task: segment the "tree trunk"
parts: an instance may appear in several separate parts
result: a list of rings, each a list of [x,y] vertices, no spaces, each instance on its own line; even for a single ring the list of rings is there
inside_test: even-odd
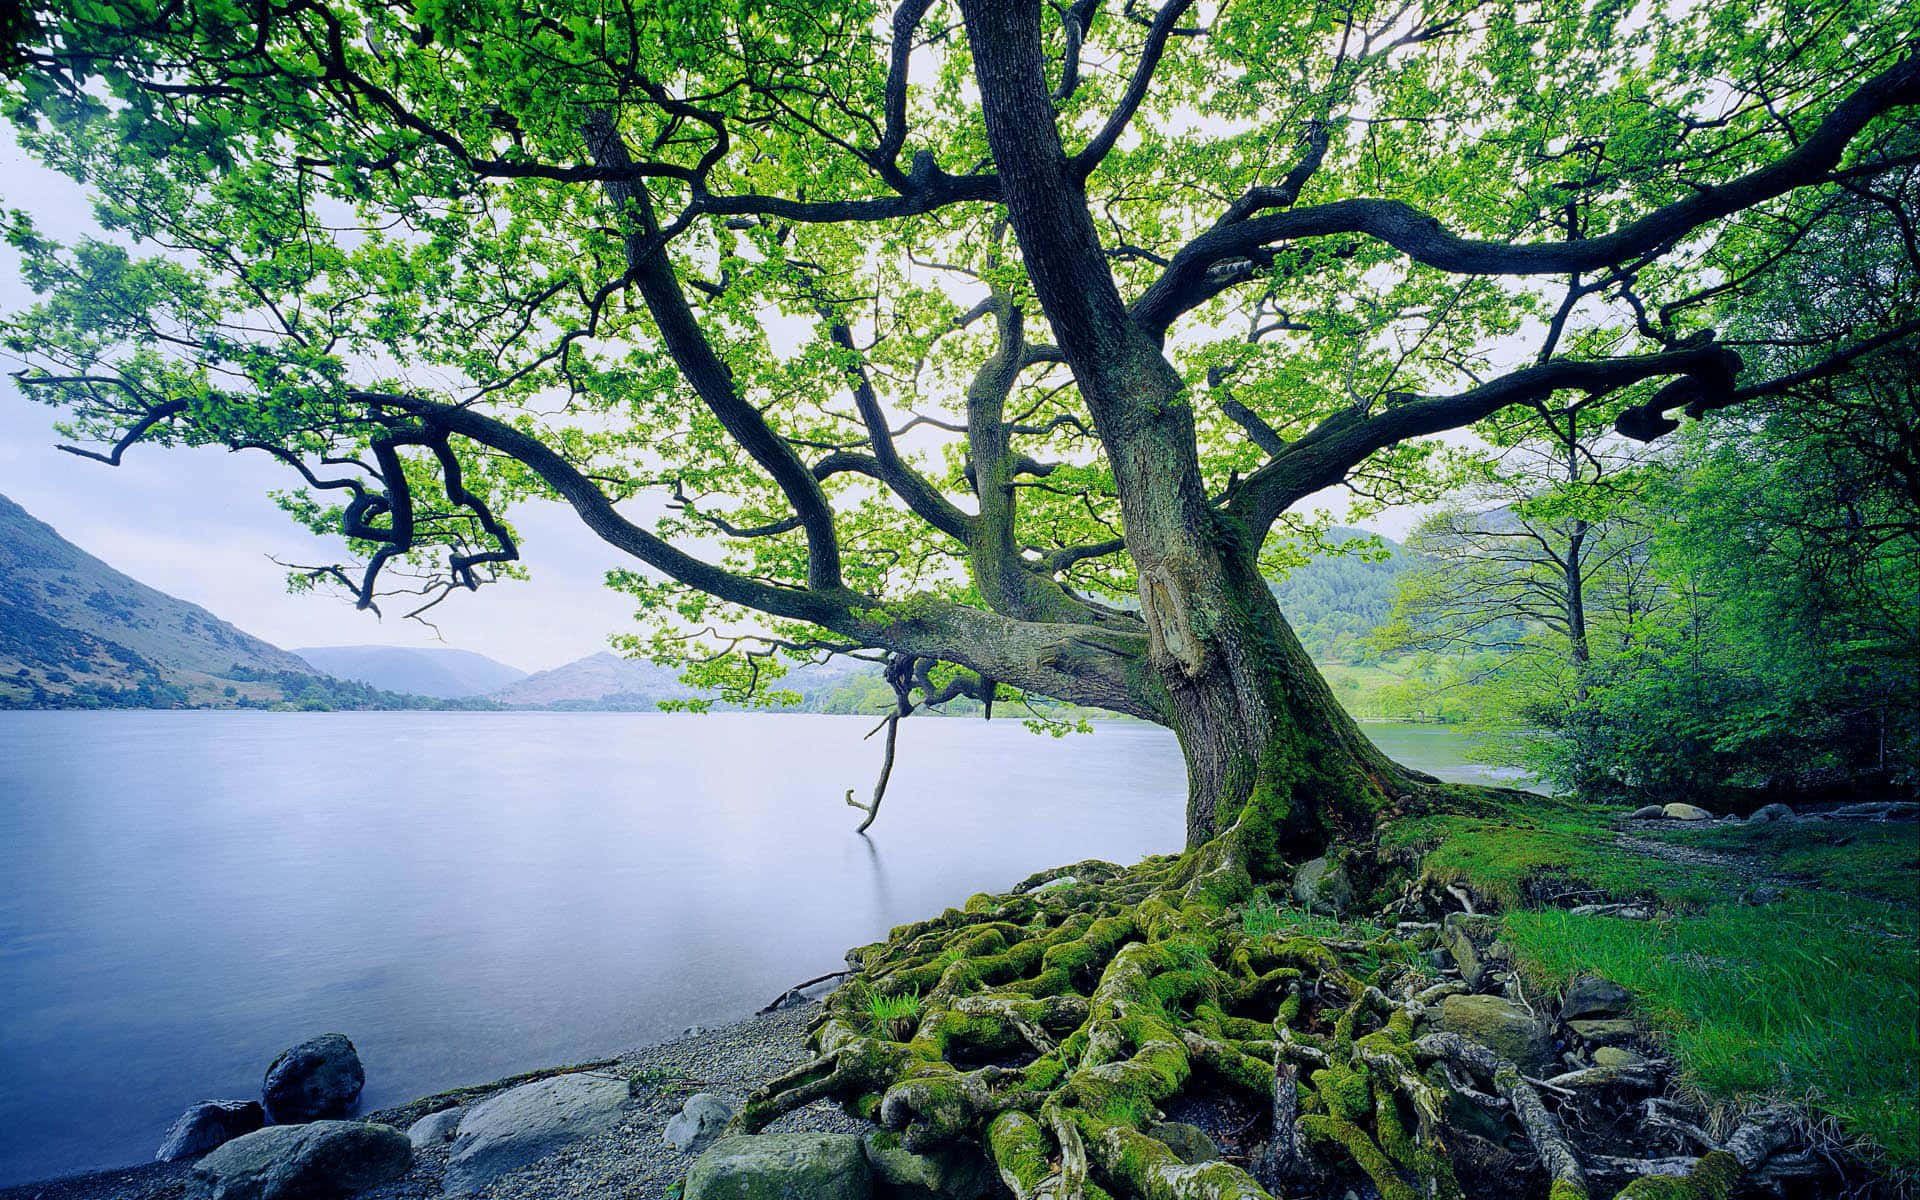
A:
[[[1282,864],[1315,856],[1332,843],[1363,839],[1391,799],[1415,778],[1377,749],[1340,705],[1276,605],[1265,582],[1239,547],[1220,547],[1217,570],[1182,580],[1158,564],[1142,564],[1143,598],[1152,609],[1154,678],[1164,690],[1172,725],[1180,741],[1188,772],[1186,839],[1191,849],[1230,832],[1239,838],[1255,879],[1272,878]]]
[[[1149,395],[1119,409],[1124,415],[1099,422],[1113,461],[1129,550],[1137,566],[1152,686],[1160,689],[1188,768],[1187,841],[1191,849],[1233,831],[1255,880],[1272,877],[1284,863],[1311,857],[1333,842],[1363,839],[1389,800],[1415,778],[1380,752],[1342,708],[1282,615],[1258,567],[1254,537],[1208,501],[1198,466],[1191,410],[1178,378],[1156,353],[1142,355],[1133,386]]]

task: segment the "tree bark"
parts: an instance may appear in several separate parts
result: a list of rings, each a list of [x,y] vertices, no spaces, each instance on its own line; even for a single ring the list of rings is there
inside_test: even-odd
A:
[[[1127,548],[1137,568],[1142,613],[1148,634],[1141,706],[1161,712],[1180,738],[1188,769],[1187,842],[1195,848],[1233,832],[1256,879],[1335,840],[1365,835],[1386,799],[1409,776],[1374,748],[1339,705],[1282,617],[1256,567],[1262,525],[1250,529],[1211,505],[1200,469],[1192,412],[1184,382],[1162,353],[1156,336],[1130,315],[1113,282],[1078,176],[1062,146],[1047,90],[1036,0],[962,0],[990,147],[1003,180],[1008,215],[1034,288],[1091,415],[1113,470]]]

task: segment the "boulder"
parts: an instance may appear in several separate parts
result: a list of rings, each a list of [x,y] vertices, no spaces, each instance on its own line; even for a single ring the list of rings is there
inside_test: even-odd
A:
[[[1675,802],[1664,805],[1661,810],[1661,814],[1665,819],[1685,821],[1713,820],[1713,814],[1701,808],[1690,804]]]
[[[763,1134],[725,1137],[714,1143],[695,1163],[687,1177],[682,1200],[868,1200],[873,1196],[872,1173],[859,1136],[828,1134]]]
[[[1437,1025],[1443,1031],[1452,1032],[1483,1045],[1516,1064],[1525,1073],[1538,1075],[1553,1063],[1553,1044],[1547,1028],[1527,1009],[1503,997],[1492,995],[1450,995],[1442,1001]]]
[[[185,1110],[169,1129],[155,1157],[158,1162],[174,1162],[211,1150],[235,1138],[262,1128],[265,1124],[265,1112],[257,1101],[202,1101]]]
[[[1590,1042],[1602,1044],[1614,1044],[1630,1040],[1638,1033],[1638,1028],[1632,1020],[1624,1018],[1596,1018],[1567,1021],[1567,1026],[1576,1035]]]
[[[630,1099],[628,1083],[622,1078],[583,1072],[560,1075],[526,1084],[495,1095],[470,1108],[459,1123],[445,1175],[445,1191],[452,1196],[474,1192],[499,1176],[543,1157],[575,1140],[616,1127],[627,1113]]]
[[[1595,1048],[1592,1056],[1595,1065],[1603,1067],[1628,1068],[1646,1067],[1648,1060],[1633,1051],[1618,1047],[1605,1045]]]
[[[875,1193],[886,1200],[985,1200],[996,1193],[995,1172],[982,1151],[970,1144],[959,1144],[920,1154],[905,1149],[897,1133],[877,1131],[862,1137],[862,1148],[871,1171]]]
[[[710,1093],[698,1093],[688,1098],[679,1112],[667,1123],[663,1135],[663,1141],[683,1153],[697,1154],[718,1138],[734,1114],[734,1107],[717,1095]]]
[[[1663,814],[1663,805],[1651,804],[1636,809],[1629,814],[1629,819],[1641,820],[1660,819]]]
[[[201,1160],[191,1170],[186,1194],[189,1200],[332,1200],[397,1179],[408,1171],[413,1153],[407,1135],[392,1126],[331,1120],[304,1124],[270,1126],[229,1141]]]
[[[1350,879],[1344,867],[1323,857],[1305,862],[1296,871],[1293,882],[1294,897],[1303,907],[1312,912],[1337,915],[1351,905],[1354,895]]]
[[[1511,964],[1511,953],[1506,945],[1498,940],[1502,926],[1499,918],[1491,915],[1456,913],[1446,917],[1440,935],[1441,944],[1461,971],[1462,977],[1469,987],[1480,988],[1491,971],[1504,968]]]
[[[1145,1126],[1143,1133],[1167,1146],[1184,1164],[1193,1165],[1220,1159],[1219,1147],[1203,1129],[1190,1123],[1174,1121],[1157,1121]]]
[[[416,1152],[452,1141],[456,1134],[457,1128],[464,1115],[464,1110],[456,1107],[441,1110],[424,1116],[410,1126],[407,1131],[410,1142]]]
[[[1755,811],[1748,819],[1749,824],[1767,823],[1778,820],[1793,819],[1796,815],[1791,807],[1783,803],[1770,803]]]
[[[263,1083],[263,1099],[266,1112],[276,1124],[293,1124],[346,1116],[354,1110],[365,1082],[364,1070],[354,1045],[343,1034],[327,1033],[285,1050],[268,1066]]]
[[[1567,986],[1561,1005],[1562,1020],[1619,1016],[1631,1010],[1634,997],[1629,990],[1605,978],[1591,974],[1578,976]]]

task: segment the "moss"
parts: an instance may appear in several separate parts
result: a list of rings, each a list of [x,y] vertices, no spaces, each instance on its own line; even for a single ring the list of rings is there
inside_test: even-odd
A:
[[[1617,1193],[1616,1200],[1727,1200],[1742,1173],[1738,1161],[1725,1151],[1711,1151],[1699,1159],[1685,1177],[1648,1176],[1635,1180]]]

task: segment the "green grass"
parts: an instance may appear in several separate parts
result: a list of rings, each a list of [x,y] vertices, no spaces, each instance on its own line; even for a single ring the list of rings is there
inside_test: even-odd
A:
[[[1686,1080],[1705,1096],[1729,1101],[1774,1097],[1806,1102],[1910,1184],[1920,1175],[1920,841],[1911,825],[1788,822],[1648,832],[1637,836],[1744,859],[1780,893],[1770,904],[1743,903],[1753,884],[1731,869],[1665,861],[1623,849],[1608,821],[1612,813],[1544,800],[1492,813],[1435,815],[1402,822],[1385,835],[1391,844],[1425,848],[1424,866],[1445,881],[1465,883],[1506,909],[1507,938],[1522,969],[1540,986],[1556,986],[1582,972],[1598,972],[1636,991],[1642,1020],[1668,1042]],[[1666,915],[1651,922],[1572,914],[1529,902],[1542,878],[1612,897],[1655,899]]]
[[[1610,812],[1543,798],[1524,807],[1515,806],[1487,816],[1444,814],[1402,821],[1390,828],[1383,839],[1392,846],[1428,847],[1422,865],[1445,882],[1465,883],[1509,909],[1528,904],[1531,885],[1548,879],[1580,884],[1612,900],[1651,898],[1679,907],[1699,907],[1725,895],[1736,881],[1730,872],[1623,854],[1608,823]]]
[[[1584,971],[1599,973],[1635,991],[1644,1019],[1667,1039],[1690,1084],[1712,1097],[1740,1099],[1774,1096],[1803,1100],[1835,1119],[1844,1134],[1877,1146],[1891,1168],[1908,1177],[1920,1172],[1920,983],[1920,920],[1912,906],[1808,890],[1769,905],[1713,904],[1698,913],[1652,922],[1573,916],[1559,909],[1509,913],[1506,928],[1519,962],[1536,983],[1557,985]]]
[[[922,1010],[922,998],[917,990],[897,995],[883,995],[876,993],[869,996],[867,1014],[874,1032],[886,1034],[895,1040],[904,1041],[911,1037]]]
[[[1671,831],[1658,836],[1673,843],[1724,852],[1757,854],[1767,860],[1768,868],[1788,876],[1803,877],[1817,887],[1914,904],[1920,897],[1920,834],[1908,823],[1864,825],[1857,823],[1776,822],[1758,826],[1716,826],[1708,829]]]

